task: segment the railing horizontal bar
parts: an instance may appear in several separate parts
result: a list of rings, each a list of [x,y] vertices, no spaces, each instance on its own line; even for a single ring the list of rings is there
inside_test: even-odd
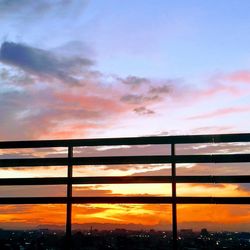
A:
[[[71,180],[72,184],[129,184],[152,183],[172,183],[173,179],[171,176],[103,176],[98,176],[94,177],[73,177]],[[176,176],[175,180],[178,183],[250,183],[250,175],[241,175],[237,176]],[[47,178],[14,178],[0,179],[0,186],[6,186],[11,185],[9,186],[20,185],[67,185],[67,177],[49,177]]]
[[[129,184],[150,183],[172,183],[173,179],[172,176],[118,176],[114,177],[106,176],[104,177],[74,177],[72,180],[72,184]],[[178,183],[250,183],[250,175],[244,175],[242,176],[176,176],[174,180]]]
[[[176,176],[176,182],[179,183],[250,183],[250,175],[240,175],[234,176],[230,175],[226,176],[215,176],[209,175],[211,176]]]
[[[22,158],[20,159],[1,159],[0,162],[0,167],[22,167],[27,166],[25,167],[42,166],[66,166],[68,162],[68,159],[66,158],[26,158]]]
[[[0,149],[17,148],[30,148],[53,147],[64,147],[93,146],[102,146],[125,145],[136,145],[169,144],[173,143],[175,144],[198,143],[211,143],[215,142],[218,143],[241,142],[250,142],[250,133],[242,133],[240,134],[222,134],[200,135],[171,136],[163,136],[141,137],[113,138],[81,139],[55,140],[45,140],[23,141],[0,141]]]
[[[171,176],[106,176],[102,177],[96,176],[98,177],[74,177],[72,180],[72,184],[131,184],[150,183],[169,183],[173,180]]]
[[[175,179],[177,183],[250,183],[250,175],[225,175],[221,176],[217,175],[218,176],[212,175],[205,175],[203,176],[176,176]]]
[[[121,203],[128,204],[170,204],[174,201],[172,197],[137,197],[134,196],[130,197],[73,197],[70,199],[72,204],[84,204],[88,203],[97,204],[117,204]],[[175,201],[179,204],[246,204],[250,205],[250,197],[177,197]],[[67,200],[67,197],[13,197],[9,198],[0,198],[0,204],[66,204]]]
[[[250,206],[250,197],[177,197],[176,199],[178,204],[249,204]]]
[[[136,196],[127,197],[123,196],[125,197],[74,197],[72,201],[72,202],[77,203],[96,203],[96,204],[100,203],[100,204],[104,203],[115,204],[119,203],[134,204],[168,204],[172,203],[172,197],[153,197],[147,196],[149,197],[143,196],[140,197]]]
[[[177,163],[229,163],[246,162],[250,162],[250,154],[218,154],[214,155],[177,155],[173,157],[172,161],[176,162]]]
[[[100,157],[76,157],[71,159],[71,163],[74,165],[108,165],[131,164],[145,164],[174,163],[227,163],[246,162],[250,162],[250,154],[218,154],[216,155],[187,155],[165,156],[160,155],[150,156],[122,156]],[[0,159],[0,167],[4,167],[43,166],[66,166],[70,161],[66,158],[22,158],[20,159]]]
[[[173,179],[172,176],[122,176],[112,177],[106,176],[104,177],[74,177],[72,180],[72,184],[126,184],[153,183],[172,183]],[[242,175],[240,176],[176,176],[174,180],[178,183],[250,183],[250,175]]]

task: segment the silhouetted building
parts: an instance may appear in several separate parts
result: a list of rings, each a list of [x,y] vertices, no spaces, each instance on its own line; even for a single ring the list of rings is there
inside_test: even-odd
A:
[[[187,238],[192,237],[194,237],[194,233],[192,229],[181,229],[180,232],[180,236]]]
[[[209,233],[207,229],[206,228],[202,228],[204,229],[201,229],[200,235],[204,237],[210,236],[209,235]]]

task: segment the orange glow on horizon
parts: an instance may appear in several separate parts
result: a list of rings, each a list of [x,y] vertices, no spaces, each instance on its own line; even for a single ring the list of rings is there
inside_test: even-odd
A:
[[[86,224],[91,224],[100,223],[105,229],[105,224],[114,224],[114,227],[124,226],[133,224],[143,228],[154,228],[162,230],[169,230],[171,227],[171,205],[127,205],[91,204],[82,205],[73,205],[72,223],[79,226]],[[250,227],[249,223],[250,217],[249,206],[245,205],[178,205],[178,223],[180,228],[186,225],[193,228],[198,229],[205,226],[211,230],[215,230],[219,228],[226,230],[236,228],[239,230],[241,227],[243,231],[249,231]],[[0,218],[1,227],[15,229],[43,227],[59,228],[64,230],[65,225],[66,209],[66,205],[2,205],[0,208],[1,213]]]
[[[140,227],[154,228],[158,229],[167,230],[171,228],[171,205],[127,205],[91,204],[83,205],[73,205],[72,223],[80,226],[87,223],[102,223],[104,228],[106,224],[114,224],[114,227],[120,225],[125,227],[132,223]],[[224,229],[249,231],[250,227],[249,223],[250,219],[250,207],[246,205],[178,205],[178,221],[179,227],[188,227],[199,228],[204,227],[215,229],[221,228]],[[3,205],[0,208],[0,227],[5,228],[37,228],[37,226],[53,227],[58,225],[62,230],[65,227],[66,205]],[[130,196],[137,195],[146,196],[150,195],[155,196],[171,196],[171,184],[108,184],[103,185],[73,185],[73,196]],[[236,184],[177,184],[177,196],[206,196],[241,197],[250,195],[250,191],[242,185]],[[167,174],[170,166],[158,164],[150,166],[139,165],[131,166],[75,166],[74,171],[74,176],[102,176],[113,175],[120,176],[125,175],[146,174],[154,171]],[[67,167],[55,167],[18,168],[10,168],[0,169],[1,178],[44,177],[66,176],[67,171]],[[2,186],[0,192],[0,196],[4,197],[9,196],[66,196],[65,186],[59,185],[52,188],[48,186],[38,187],[8,187]],[[23,151],[22,154],[31,153],[42,158],[47,153],[44,151],[39,151],[35,152],[29,151]],[[187,169],[196,171],[201,166],[192,165]],[[59,149],[55,153],[60,155],[65,153],[63,149]]]
[[[89,204],[79,205],[73,205],[72,222],[78,225],[89,223],[114,224],[114,226],[133,224],[140,225],[143,227],[151,227],[164,230],[171,228],[171,205],[125,205],[119,204],[115,205],[107,204]],[[244,231],[250,230],[250,226],[248,222],[250,221],[250,211],[249,206],[245,205],[177,205],[178,211],[178,222],[180,226],[184,225],[188,225],[195,228],[201,227],[205,227],[213,229],[224,227],[223,229],[232,228],[242,229]],[[0,223],[2,228],[35,228],[39,225],[48,226],[60,226],[61,229],[64,229],[66,213],[66,205],[2,205],[0,208]],[[218,195],[225,196],[245,196],[250,194],[245,190],[240,188],[236,185],[229,184],[219,185],[207,188],[208,185],[202,185],[188,185],[179,187],[180,193],[182,195],[188,194],[188,190],[193,197],[197,194],[202,195],[208,195],[212,192],[217,192]],[[109,191],[108,195],[117,195],[118,190],[120,195],[127,195],[130,190],[130,195],[137,194],[139,190],[135,187],[137,185],[131,185],[131,189],[127,189],[117,188],[118,185],[114,185],[114,189],[106,189],[105,185],[87,187],[81,191],[82,186],[78,187],[84,196],[84,190],[96,193],[95,188],[100,191],[104,189]],[[152,194],[163,193],[161,185],[154,190]],[[142,190],[146,190],[144,185],[142,185]]]

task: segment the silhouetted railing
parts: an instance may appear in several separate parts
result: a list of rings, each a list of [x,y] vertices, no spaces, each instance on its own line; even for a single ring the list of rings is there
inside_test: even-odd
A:
[[[175,144],[208,143],[221,143],[250,142],[250,134],[223,134],[219,135],[204,135],[182,136],[143,137],[133,138],[116,138],[94,139],[54,140],[26,141],[10,141],[0,142],[0,149],[35,148],[64,147],[68,147],[68,156],[60,158],[40,158],[0,159],[0,167],[46,166],[68,166],[68,172],[67,177],[43,178],[16,178],[0,179],[0,185],[55,185],[62,184],[67,185],[67,197],[18,197],[0,198],[0,204],[67,204],[66,221],[66,230],[67,248],[71,250],[71,224],[72,204],[89,203],[124,203],[147,204],[172,204],[172,210],[173,249],[177,249],[177,219],[176,204],[250,204],[250,197],[180,197],[176,195],[176,183],[250,183],[250,175],[216,176],[176,176],[176,164],[181,163],[231,163],[250,162],[250,153],[245,154],[177,155],[175,149]],[[172,183],[172,195],[168,197],[160,196],[150,196],[144,197],[140,196],[102,197],[72,197],[72,184],[127,184],[129,183]],[[167,163],[172,165],[171,176],[132,176],[82,177],[72,177],[72,169],[74,165],[89,165],[136,164],[158,164],[161,163]],[[171,146],[171,151],[170,155],[121,156],[89,157],[74,157],[73,152],[73,147],[92,146],[151,145],[162,144]]]

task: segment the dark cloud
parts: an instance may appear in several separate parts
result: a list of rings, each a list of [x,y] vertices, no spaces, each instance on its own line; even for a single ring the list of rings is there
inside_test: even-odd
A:
[[[35,0],[37,1],[29,0],[0,0],[0,14],[22,16],[22,19],[35,18],[40,17],[46,13],[52,11],[57,12],[55,13],[65,15],[71,11],[68,11],[76,6],[77,6],[76,10],[80,8],[80,7],[84,7],[88,1],[86,0],[69,1],[65,0],[59,0],[55,1],[47,0]],[[26,14],[28,15],[23,15]]]
[[[156,113],[152,110],[150,109],[148,109],[145,107],[137,107],[139,108],[135,108],[134,111],[135,112],[140,115],[151,115]]]
[[[151,114],[155,113],[152,110],[146,109],[145,106],[146,105],[160,102],[161,101],[168,96],[172,94],[172,90],[176,89],[176,86],[174,85],[175,81],[173,80],[168,80],[166,84],[159,83],[156,79],[156,81],[150,81],[146,78],[130,77],[132,76],[125,78],[122,82],[127,84],[127,86],[131,86],[133,91],[133,94],[126,94],[121,97],[120,100],[125,103],[133,105],[140,105],[145,108],[139,107],[134,107],[134,111],[139,114]],[[141,88],[138,87],[143,84],[144,84],[147,83]]]
[[[151,82],[150,81],[149,79],[135,76],[129,76],[123,79],[121,78],[117,78],[123,83],[128,85],[135,86],[133,87],[138,86],[143,84],[147,84]]]
[[[144,104],[146,102],[155,101],[159,99],[159,96],[155,95],[146,95],[140,94],[142,95],[134,94],[127,94],[129,95],[125,95],[121,97],[121,101],[126,103],[133,104]]]
[[[153,94],[164,94],[169,93],[171,92],[171,88],[173,88],[169,85],[161,85],[163,86],[152,87],[149,92]]]
[[[10,42],[4,42],[1,47],[0,52],[0,61],[9,65],[11,65],[23,70],[24,71],[39,77],[59,80],[66,83],[73,83],[78,84],[79,82],[77,78],[73,75],[78,71],[94,64],[91,60],[85,58],[75,57],[66,57],[62,58],[48,51],[28,46],[27,45]]]
[[[28,4],[32,3],[32,0],[0,0],[0,8],[1,12],[8,11],[14,11],[24,7],[25,3]]]

